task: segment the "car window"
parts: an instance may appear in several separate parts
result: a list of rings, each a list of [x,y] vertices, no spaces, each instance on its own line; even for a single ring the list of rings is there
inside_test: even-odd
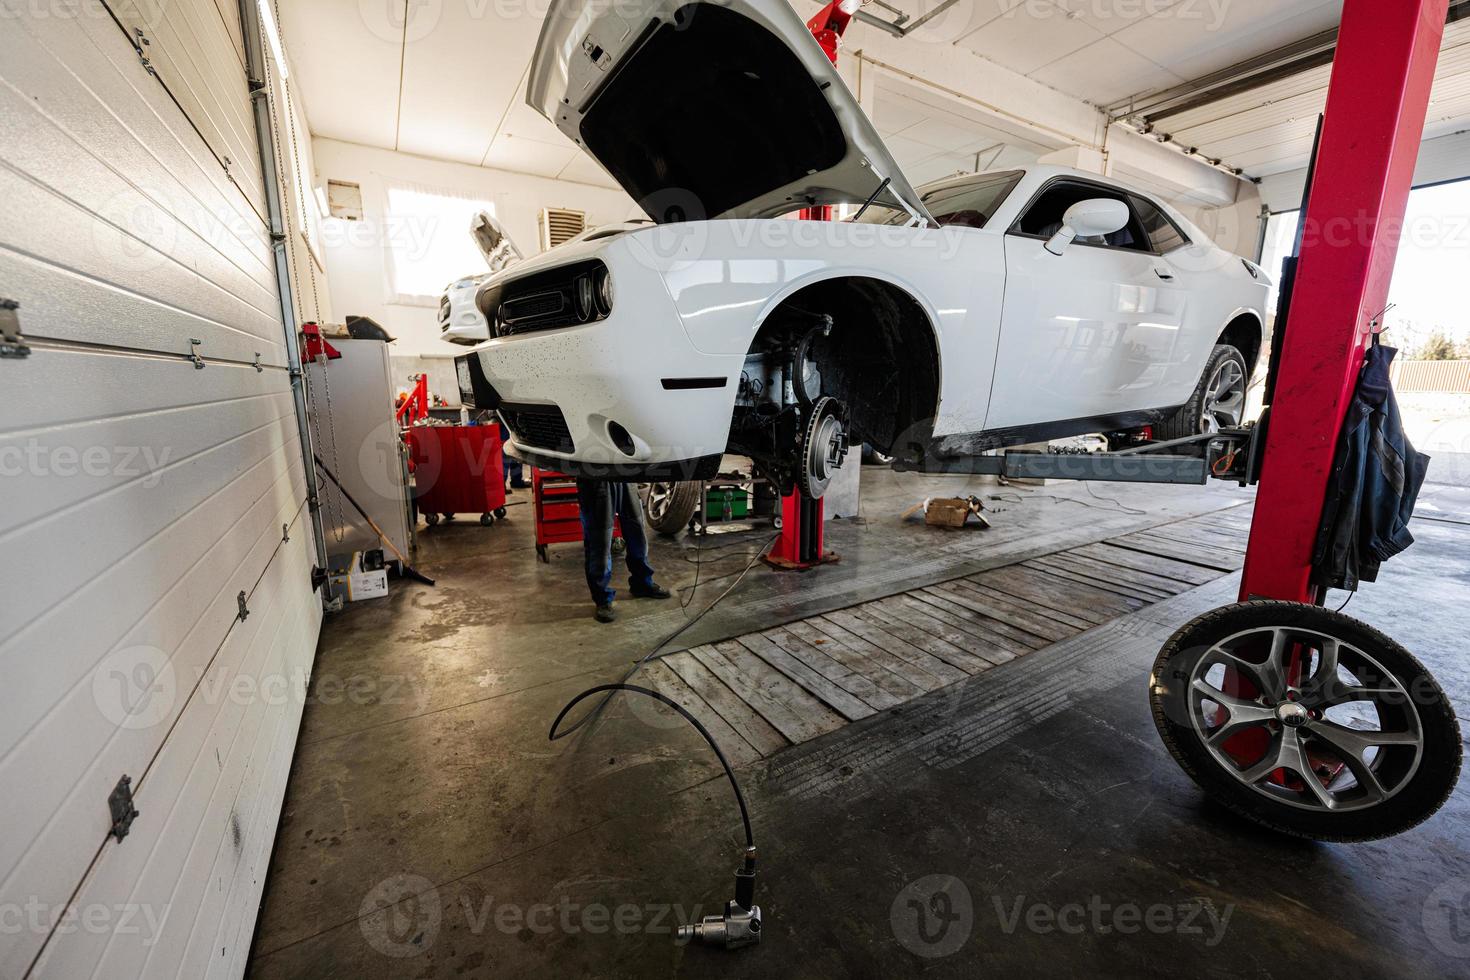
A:
[[[940,225],[955,225],[982,229],[1021,178],[1021,170],[997,174],[988,174],[964,181],[945,180],[939,187],[918,187],[923,205]],[[874,205],[861,217],[861,223],[890,224],[903,224],[910,218],[906,212]]]
[[[1074,240],[1078,243],[1149,252],[1153,250],[1153,246],[1126,193],[1090,183],[1059,181],[1047,187],[1031,204],[1013,226],[1013,232],[1048,239],[1062,228],[1064,212],[1074,204],[1096,198],[1119,200],[1130,206],[1130,222],[1118,231],[1104,236],[1079,236]]]
[[[1129,195],[1135,211],[1139,217],[1155,251],[1162,254],[1182,246],[1189,244],[1189,240],[1167,215],[1163,210],[1144,198],[1134,195]]]

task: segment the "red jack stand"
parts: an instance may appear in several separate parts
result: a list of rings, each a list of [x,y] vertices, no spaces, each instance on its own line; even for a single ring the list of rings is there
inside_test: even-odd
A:
[[[822,499],[804,498],[799,491],[794,490],[782,498],[782,518],[781,537],[762,560],[775,570],[803,571],[821,564],[839,561],[837,553],[823,551],[824,508]]]
[[[782,497],[782,525],[780,539],[761,560],[774,569],[803,571],[821,564],[839,561],[838,554],[823,551],[824,508],[822,498],[812,499],[803,497],[798,489]],[[835,64],[843,33],[860,4],[854,0],[834,0],[807,22],[807,26],[831,61]],[[797,216],[802,220],[831,221],[835,216],[835,208],[829,205],[800,209]]]

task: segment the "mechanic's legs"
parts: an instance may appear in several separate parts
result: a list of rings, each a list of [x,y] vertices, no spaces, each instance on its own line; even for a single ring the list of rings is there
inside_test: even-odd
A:
[[[604,622],[613,621],[612,606],[615,593],[609,586],[611,578],[611,548],[614,518],[612,485],[603,481],[577,479],[576,484],[583,535],[585,574],[587,583],[596,608],[596,618]]]
[[[504,474],[509,482],[509,486],[514,489],[526,488],[527,484],[524,478],[524,468],[522,463],[503,450],[503,462]],[[498,423],[502,446],[509,440],[508,430],[503,423]]]
[[[630,591],[635,597],[648,598],[668,598],[669,592],[654,581],[654,571],[648,561],[647,539],[640,498],[634,488],[625,483],[611,484],[623,538],[626,546],[625,558],[629,574]]]

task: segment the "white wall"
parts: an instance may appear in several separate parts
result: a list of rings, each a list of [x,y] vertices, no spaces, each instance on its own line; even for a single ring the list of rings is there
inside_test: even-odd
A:
[[[400,380],[413,371],[429,370],[432,390],[453,404],[459,400],[448,360],[467,349],[438,340],[437,306],[408,305],[393,301],[388,275],[383,231],[387,184],[398,180],[488,200],[522,252],[529,256],[538,252],[538,214],[543,207],[563,207],[586,211],[589,227],[643,214],[622,191],[427,158],[323,138],[312,140],[318,185],[330,179],[357,182],[362,189],[364,218],[360,223],[328,218],[321,233],[333,310],[339,320],[349,314],[372,316],[398,340],[390,348]],[[457,277],[485,271],[482,263],[469,269],[445,269],[445,284]],[[468,236],[468,228],[434,228],[428,233]]]

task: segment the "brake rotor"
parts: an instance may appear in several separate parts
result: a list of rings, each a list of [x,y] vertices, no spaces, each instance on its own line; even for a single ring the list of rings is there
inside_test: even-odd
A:
[[[801,445],[799,481],[802,493],[809,498],[817,499],[823,496],[849,451],[849,445],[841,405],[831,396],[821,396],[813,404]]]

